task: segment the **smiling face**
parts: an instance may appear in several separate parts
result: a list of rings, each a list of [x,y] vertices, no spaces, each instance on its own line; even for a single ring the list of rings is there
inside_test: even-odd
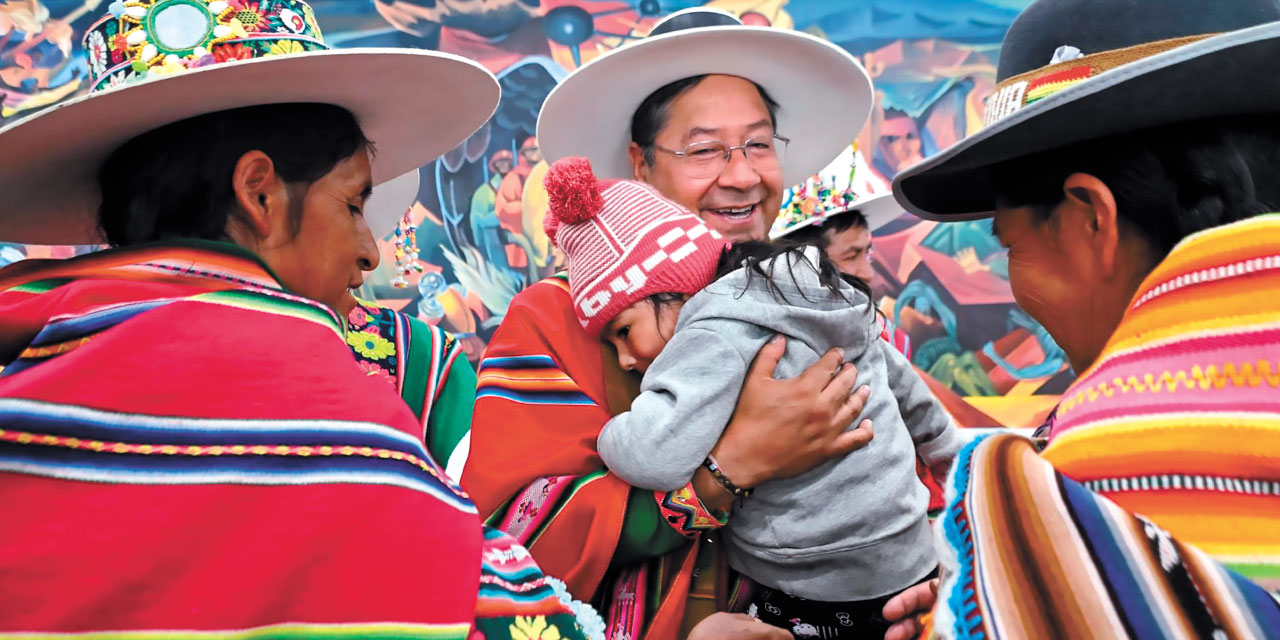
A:
[[[652,165],[645,162],[638,150],[633,150],[632,156],[637,178],[654,186],[664,195],[699,215],[711,227],[732,240],[763,240],[779,211],[783,189],[781,169],[761,172],[751,167],[741,150],[733,151],[729,162],[719,174],[706,178],[690,178],[682,166],[682,159],[669,153],[655,152]],[[665,121],[655,137],[655,146],[679,151],[692,143],[717,141],[729,146],[739,146],[747,140],[771,140],[774,133],[771,116],[759,89],[750,81],[734,76],[710,75],[672,100],[668,106]]]
[[[613,345],[617,352],[619,364],[624,370],[644,373],[660,353],[674,332],[679,313],[684,301],[675,301],[656,304],[650,299],[644,299],[633,304],[618,314],[601,332],[601,339]]]
[[[1113,191],[1097,177],[1082,173],[1068,175],[1062,186],[1063,198],[1059,204],[1044,207],[1014,206],[998,201],[993,221],[993,233],[1008,252],[1009,282],[1017,303],[1046,329],[1067,356],[1077,374],[1092,366],[1122,319],[1141,283],[1164,256],[1137,227],[1119,218]]]

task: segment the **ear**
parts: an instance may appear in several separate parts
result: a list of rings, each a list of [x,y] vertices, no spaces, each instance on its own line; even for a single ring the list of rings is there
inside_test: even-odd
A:
[[[274,227],[282,220],[281,216],[287,217],[287,191],[283,182],[275,171],[273,160],[263,152],[255,150],[244,154],[237,162],[232,175],[232,185],[237,203],[247,215],[243,218],[249,230],[259,241],[269,237]]]
[[[648,164],[645,160],[644,151],[637,143],[631,142],[628,150],[629,158],[633,168],[633,179],[639,181],[647,183]]]
[[[1119,233],[1116,202],[1114,195],[1108,186],[1095,176],[1084,173],[1074,173],[1067,177],[1063,184],[1065,199],[1063,204],[1078,214],[1063,220],[1071,220],[1070,224],[1083,225],[1077,230],[1085,238],[1103,276],[1109,277],[1115,275],[1118,261]]]

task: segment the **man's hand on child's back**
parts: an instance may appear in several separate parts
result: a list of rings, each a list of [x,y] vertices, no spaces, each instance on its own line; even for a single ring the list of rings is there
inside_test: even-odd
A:
[[[854,429],[847,428],[861,413],[870,391],[865,387],[854,392],[857,376],[856,368],[843,361],[843,353],[835,348],[795,379],[774,380],[775,369],[786,348],[785,338],[779,336],[761,348],[746,377],[734,414],[713,453],[728,477],[740,487],[752,487],[770,479],[792,477],[810,470],[826,461],[865,446],[873,437],[872,424],[866,419]]]

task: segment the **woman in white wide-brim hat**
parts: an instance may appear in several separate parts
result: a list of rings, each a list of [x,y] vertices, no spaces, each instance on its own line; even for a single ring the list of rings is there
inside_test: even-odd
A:
[[[444,54],[394,50],[330,50],[302,0],[139,0],[117,3],[86,34],[92,93],[0,129],[0,240],[113,245],[111,249],[63,261],[27,260],[0,270],[0,488],[7,517],[0,535],[0,559],[6,605],[0,608],[0,633],[308,637],[582,637],[582,629],[547,579],[510,538],[483,528],[472,502],[427,454],[444,420],[464,429],[470,400],[451,338],[397,315],[353,314],[349,292],[378,261],[374,235],[387,235],[411,202],[415,168],[468,137],[492,112],[500,97],[496,79],[477,64]]]

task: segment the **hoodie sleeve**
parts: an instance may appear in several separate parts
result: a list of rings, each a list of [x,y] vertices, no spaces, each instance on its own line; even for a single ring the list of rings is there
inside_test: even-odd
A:
[[[606,424],[598,439],[598,453],[611,472],[635,487],[658,491],[672,491],[687,484],[716,443],[731,417],[748,368],[740,352],[721,336],[708,329],[691,326],[678,330],[646,373],[638,396],[628,412],[616,416]]]
[[[874,340],[884,355],[889,385],[897,400],[901,416],[911,435],[919,456],[931,468],[948,465],[964,443],[952,419],[903,355],[885,340]]]

